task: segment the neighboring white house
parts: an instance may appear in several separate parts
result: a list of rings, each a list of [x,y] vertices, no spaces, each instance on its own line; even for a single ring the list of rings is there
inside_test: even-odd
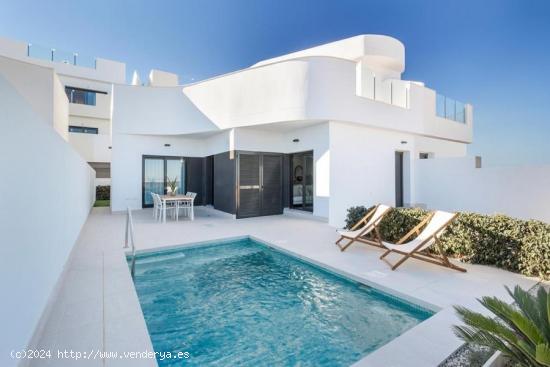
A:
[[[342,225],[347,208],[354,205],[383,202],[393,205],[412,205],[416,203],[414,183],[415,168],[414,161],[418,158],[463,157],[472,138],[472,107],[441,97],[422,83],[402,80],[401,75],[405,67],[405,50],[402,43],[388,36],[363,35],[260,62],[245,69],[185,86],[178,85],[176,76],[171,81],[164,75],[162,84],[155,84],[155,71],[148,86],[114,85],[113,96],[112,209],[140,208],[151,204],[150,191],[164,191],[166,178],[178,178],[180,189],[198,192],[198,204],[212,205],[216,208],[241,217],[280,213],[286,208],[307,210],[337,226]]]
[[[98,58],[93,58],[32,44],[15,41],[0,37],[0,57],[3,67],[0,67],[0,73],[9,80],[19,85],[20,90],[24,90],[28,98],[37,104],[44,103],[49,109],[53,105],[55,110],[53,123],[56,129],[81,155],[97,172],[96,184],[110,184],[112,88],[114,84],[125,84],[126,68],[124,63]],[[46,74],[51,75],[55,85],[54,92],[55,104],[43,98],[51,89],[49,77],[36,77],[47,70]]]

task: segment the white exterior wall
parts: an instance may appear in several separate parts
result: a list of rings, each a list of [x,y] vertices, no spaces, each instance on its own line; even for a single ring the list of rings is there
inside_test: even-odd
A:
[[[68,133],[68,140],[75,150],[88,162],[111,162],[111,144],[111,136],[106,134],[99,134],[73,133]]]
[[[466,144],[415,136],[411,134],[368,128],[360,125],[340,122],[330,122],[330,195],[329,224],[338,227],[343,227],[348,207],[362,205],[369,206],[381,203],[395,206],[395,151],[404,152],[404,201],[405,205],[415,202],[417,189],[415,178],[420,174],[411,163],[417,157],[420,152],[431,152],[437,157],[460,157],[466,153]]]
[[[57,76],[54,72],[53,68],[43,67],[9,58],[0,56],[0,76],[3,76],[28,103],[33,110],[40,116],[41,121],[51,126],[65,139],[67,139],[68,109],[68,101],[61,84]]]
[[[111,102],[112,84],[85,79],[66,76],[59,76],[64,86],[67,86],[79,88],[100,91],[108,93],[104,94],[96,93],[96,105],[94,106],[70,103],[70,116],[79,116],[110,121],[111,115]]]
[[[222,129],[294,121],[323,121],[329,120],[354,122],[368,126],[467,143],[471,142],[473,122],[469,112],[466,123],[460,123],[436,117],[436,95],[434,91],[421,85],[410,83],[408,95],[408,108],[399,107],[383,101],[375,100],[357,95],[357,69],[356,62],[328,57],[309,57],[302,59],[285,61],[251,68],[184,87],[184,93],[217,127]],[[395,95],[401,104],[404,97],[403,93]],[[389,90],[387,86],[381,89]]]
[[[54,130],[10,82],[0,74],[0,108],[2,112],[0,142],[0,156],[2,170],[0,206],[5,209],[0,212],[0,231],[2,238],[0,249],[0,267],[5,275],[0,280],[0,289],[2,293],[2,311],[0,318],[2,329],[0,336],[0,366],[14,366],[20,361],[10,358],[10,350],[21,350],[27,346],[31,347],[38,336],[49,311],[49,303],[55,294],[58,281],[74,244],[93,204],[95,191],[94,186],[95,172]]]
[[[113,126],[113,135],[120,134],[180,135],[185,134],[218,131],[218,127],[205,116],[189,99],[184,93],[181,87],[148,87],[124,85],[115,85],[113,89],[113,112],[112,116]]]
[[[5,75],[18,89],[23,95],[33,103],[33,107],[44,116],[44,120],[52,123],[61,136],[70,141],[74,148],[86,159],[91,162],[110,162],[110,152],[106,151],[110,145],[110,138],[100,137],[76,137],[72,138],[68,132],[68,125],[95,127],[99,128],[101,134],[111,135],[111,101],[112,87],[113,83],[125,83],[125,64],[115,61],[97,58],[95,68],[71,65],[27,56],[27,43],[15,41],[0,37],[0,55],[5,56],[0,62],[0,68],[6,71]],[[109,94],[96,94],[96,105],[69,104],[64,90],[65,86],[104,91]],[[52,77],[53,92],[44,90]],[[45,76],[42,69],[51,71],[52,76]],[[5,65],[9,59],[10,65],[9,70]]]
[[[360,61],[374,71],[381,80],[388,78],[399,78],[405,67],[405,47],[400,41],[392,37],[381,35],[360,35],[292,53],[278,57],[262,61],[253,66],[258,66],[293,59],[314,56],[334,57],[356,62]]]
[[[63,86],[57,74],[53,73],[53,126],[56,131],[66,140],[68,140],[69,110],[69,103]]]
[[[95,68],[71,65],[60,62],[53,62],[46,60],[30,57],[27,56],[27,43],[8,39],[0,36],[0,55],[6,56],[12,58],[42,66],[53,68],[58,74],[68,76],[92,80],[102,81],[110,83],[125,83],[125,64],[120,62],[99,58],[95,58]]]
[[[475,158],[471,157],[459,158],[418,160],[414,162],[417,170],[416,181],[416,199],[418,204],[426,206],[431,209],[438,209],[452,211],[469,211],[487,214],[499,213],[523,219],[536,219],[550,223],[550,166],[511,166],[475,168]]]
[[[156,87],[169,87],[178,86],[179,82],[179,78],[177,74],[171,73],[165,71],[155,70],[151,70],[149,77],[149,85]]]

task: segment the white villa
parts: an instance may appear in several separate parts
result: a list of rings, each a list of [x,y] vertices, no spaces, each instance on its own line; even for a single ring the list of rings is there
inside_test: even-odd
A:
[[[405,65],[405,50],[402,43],[388,36],[362,35],[256,63],[249,68],[188,85],[180,85],[176,74],[152,70],[145,85],[125,85],[125,64],[97,58],[94,69],[79,65],[80,55],[59,60],[56,51],[45,54],[57,63],[33,58],[35,46],[1,39],[0,48],[7,78],[17,78],[19,73],[9,71],[8,67],[46,75],[53,79],[43,86],[52,94],[54,113],[49,118],[52,124],[97,172],[97,184],[112,182],[111,210],[116,211],[146,207],[153,203],[149,191],[162,192],[166,186],[165,178],[178,178],[180,190],[197,192],[196,205],[211,205],[238,218],[281,213],[287,208],[309,211],[336,226],[341,226],[347,207],[364,203],[384,202],[401,206],[428,204],[416,193],[416,160],[466,156],[466,147],[472,140],[472,107],[441,96],[421,82],[401,80]],[[64,89],[69,99],[68,108],[63,93]],[[377,180],[370,179],[375,172]]]
[[[8,356],[10,351],[38,346],[86,348],[91,346],[106,350],[121,350],[125,347],[152,348],[123,250],[124,212],[129,208],[136,214],[136,245],[142,249],[240,236],[255,236],[365,284],[373,285],[438,313],[363,359],[363,365],[434,366],[461,345],[449,327],[456,322],[452,305],[459,302],[473,306],[477,297],[490,293],[506,296],[501,284],[531,286],[536,281],[499,269],[467,264],[468,273],[460,275],[414,262],[400,272],[392,272],[378,262],[379,253],[360,247],[341,254],[334,245],[336,229],[343,227],[348,207],[383,203],[393,207],[414,206],[452,211],[466,210],[550,221],[547,199],[550,182],[549,167],[494,168],[481,166],[481,158],[466,155],[473,138],[473,106],[444,96],[429,87],[432,81],[410,81],[401,79],[405,68],[405,47],[398,39],[381,35],[361,35],[269,59],[231,73],[183,85],[176,74],[153,69],[143,84],[137,74],[127,84],[125,63],[46,48],[0,37],[0,151],[2,162],[0,233],[4,233],[0,248],[3,331],[0,341],[0,365],[42,365],[40,361],[18,360]],[[154,223],[149,209],[153,204],[151,193],[166,194],[168,180],[177,180],[178,193],[196,192],[197,221]],[[111,185],[110,209],[92,209],[98,185]],[[431,348],[417,359],[400,349],[405,341],[413,349]],[[126,361],[127,365],[154,366],[154,361]],[[539,183],[523,190],[527,182]]]

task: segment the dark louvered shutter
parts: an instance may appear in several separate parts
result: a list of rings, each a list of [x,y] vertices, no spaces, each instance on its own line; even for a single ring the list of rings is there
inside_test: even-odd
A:
[[[261,215],[268,215],[281,214],[283,209],[282,202],[282,155],[263,154],[262,177],[262,192]]]
[[[260,185],[260,155],[256,154],[245,154],[241,153],[239,156],[239,192],[238,213],[238,217],[242,218],[256,216],[260,215],[261,186]]]

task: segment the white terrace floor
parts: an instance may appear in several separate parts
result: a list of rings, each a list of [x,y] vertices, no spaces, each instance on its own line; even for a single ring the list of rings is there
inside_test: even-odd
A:
[[[386,263],[378,259],[382,251],[366,245],[354,245],[342,254],[334,244],[337,237],[335,229],[322,222],[308,218],[286,215],[236,220],[211,209],[198,207],[195,221],[169,222],[165,224],[154,223],[151,210],[134,211],[136,243],[137,249],[149,249],[245,235],[251,235],[352,278],[439,311],[436,315],[415,327],[358,362],[362,366],[435,366],[461,345],[460,341],[452,334],[451,325],[458,323],[451,305],[458,304],[479,308],[475,298],[485,295],[496,295],[508,298],[502,285],[529,287],[535,284],[536,280],[486,266],[465,265],[468,273],[462,273],[414,260],[406,261],[397,271],[391,271]],[[105,208],[95,208],[88,219],[73,252],[59,295],[54,303],[39,343],[42,348],[82,351],[98,350],[112,352],[153,350],[122,249],[125,218],[124,214],[111,214]],[[107,358],[76,361],[66,360],[34,361],[33,365],[74,366],[156,366],[154,359],[135,359]]]

